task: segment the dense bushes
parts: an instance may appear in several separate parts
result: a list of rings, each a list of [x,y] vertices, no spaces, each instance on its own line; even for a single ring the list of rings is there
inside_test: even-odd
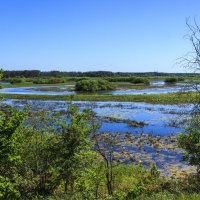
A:
[[[55,84],[64,83],[65,81],[63,79],[59,78],[47,78],[41,79],[43,78],[37,78],[39,79],[34,79],[32,82],[35,84]]]
[[[106,77],[105,79],[109,81],[110,82],[131,82],[132,78],[131,76],[127,77]]]
[[[179,82],[181,82],[185,80],[183,77],[178,77],[177,80]]]
[[[91,130],[94,130],[94,125],[89,123],[91,114],[89,110],[80,113],[77,107],[72,107],[68,109],[67,115],[71,122],[67,123],[56,115],[54,117],[51,113],[42,111],[36,115],[26,111],[22,112],[6,107],[7,108],[0,112],[0,199],[4,199],[8,200],[12,199],[16,199],[20,196],[24,199],[32,199],[33,196],[38,195],[46,195],[53,194],[60,186],[63,193],[68,193],[68,191],[72,191],[69,187],[77,185],[79,180],[86,173],[89,166],[93,163],[94,153],[90,150],[91,146],[88,136]]]
[[[134,84],[144,84],[149,85],[149,80],[144,78],[135,77],[134,76],[130,82]]]
[[[49,200],[55,197],[49,198],[49,196],[56,195],[55,199],[110,199],[117,199],[121,200],[126,199],[134,199],[141,195],[156,193],[164,190],[171,191],[181,191],[182,187],[186,190],[190,183],[185,180],[179,182],[179,180],[170,180],[162,177],[154,165],[148,170],[141,165],[137,165],[133,163],[125,164],[117,159],[116,155],[120,152],[117,145],[117,154],[113,154],[113,149],[116,142],[114,134],[99,134],[101,140],[98,139],[96,130],[99,126],[94,121],[95,117],[94,113],[87,109],[81,112],[75,106],[68,109],[64,118],[57,113],[51,113],[43,110],[36,113],[31,113],[27,111],[22,112],[5,107],[8,109],[2,109],[0,113],[0,199],[10,200],[15,199],[45,199],[45,195]],[[112,194],[108,192],[108,174],[110,174],[112,179],[109,179],[112,183]],[[195,189],[199,189],[198,183]],[[60,194],[64,198],[59,198]]]
[[[19,77],[20,78],[9,78],[8,80],[11,84],[15,84],[24,82],[24,79]]]
[[[12,199],[16,199],[14,200],[20,199],[20,195],[21,196],[19,191],[16,188],[16,184],[11,183],[9,179],[2,176],[0,176],[0,199],[10,200]]]
[[[147,85],[149,84],[149,80],[146,78],[137,77],[133,76],[128,76],[130,77],[112,77],[104,78],[110,82],[129,82],[135,84],[147,84]]]
[[[194,115],[192,119],[190,124],[189,124],[187,129],[185,131],[186,133],[180,135],[179,140],[179,146],[185,149],[184,159],[190,163],[192,165],[196,166],[197,168],[197,172],[200,176],[200,128],[199,130],[200,124],[200,118],[199,113],[198,115]]]
[[[94,79],[90,79],[88,80],[82,80],[77,82],[75,86],[75,90],[77,91],[88,92],[92,92],[103,91],[112,90],[114,89],[114,85],[113,85],[107,81],[99,79],[95,80]]]
[[[169,77],[165,79],[165,83],[169,84],[173,84],[177,82],[181,82],[185,80],[183,77],[177,77],[179,78],[173,77]]]
[[[177,81],[178,80],[174,77],[169,77],[171,78],[166,78],[165,81],[165,83],[170,84],[176,83]]]

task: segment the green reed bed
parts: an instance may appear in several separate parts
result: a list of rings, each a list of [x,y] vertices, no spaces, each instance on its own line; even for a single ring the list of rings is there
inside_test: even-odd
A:
[[[154,94],[134,95],[120,95],[100,94],[85,94],[65,95],[34,95],[14,94],[2,94],[0,95],[2,98],[19,99],[41,100],[56,100],[77,101],[105,101],[126,102],[144,102],[154,104],[172,104],[187,103],[191,103],[195,100],[198,95],[197,93],[193,92],[189,92],[187,93],[178,93],[158,94]]]

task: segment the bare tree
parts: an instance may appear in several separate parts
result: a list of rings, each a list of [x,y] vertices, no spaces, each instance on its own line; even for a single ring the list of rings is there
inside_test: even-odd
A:
[[[189,72],[196,74],[196,76],[199,76],[200,70],[200,27],[197,22],[195,17],[193,20],[193,22],[191,22],[190,18],[187,18],[186,20],[186,24],[189,30],[189,32],[185,37],[190,41],[191,45],[191,50],[184,55],[183,57],[179,58],[177,63],[178,65],[179,66],[184,68]],[[199,113],[200,111],[200,84],[199,80],[191,80],[190,83],[185,85],[182,90],[183,92],[186,91],[191,90],[196,92],[192,95],[189,94],[188,97],[188,103],[193,103],[194,106],[193,106],[191,111],[190,114],[195,115]]]
[[[187,40],[188,38],[192,45],[192,47],[191,51],[187,52],[184,56],[179,59],[180,62],[178,63],[183,67],[184,67],[190,71],[194,73],[199,73],[200,71],[200,28],[196,21],[195,17],[193,23],[190,23],[190,19],[188,17],[186,20],[186,24],[189,30],[189,32],[186,36]]]
[[[116,151],[118,150],[118,151],[121,155],[123,158],[123,149],[120,144],[119,141],[119,135],[114,133],[96,133],[93,139],[94,139],[95,143],[95,150],[103,159],[105,166],[105,171],[106,183],[109,196],[113,194],[114,187],[113,189],[113,178],[114,180],[113,173],[113,168],[117,166],[123,162],[123,159],[118,158],[115,154]]]
[[[190,112],[191,120],[190,119],[188,125],[185,130],[185,134],[180,135],[180,136],[178,140],[179,146],[185,149],[184,159],[190,163],[192,165],[197,167],[197,173],[199,176],[200,172],[200,145],[199,147],[200,141],[200,83],[199,78],[194,78],[197,80],[193,80],[189,83],[189,87],[192,87],[193,91],[196,91],[192,93],[187,93],[188,95],[188,103],[192,103],[194,105],[193,106]],[[186,55],[179,59],[180,60],[179,65],[180,65],[188,70],[193,73],[196,73],[196,77],[200,76],[200,27],[196,21],[195,17],[192,24],[189,19],[189,17],[186,21],[186,24],[189,30],[189,34],[187,36],[191,44],[192,48]]]

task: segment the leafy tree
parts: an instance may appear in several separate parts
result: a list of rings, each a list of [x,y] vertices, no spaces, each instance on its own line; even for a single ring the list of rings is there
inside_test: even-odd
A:
[[[28,198],[34,195],[49,195],[59,188],[67,194],[73,194],[74,191],[78,191],[83,195],[89,194],[94,195],[94,188],[92,185],[92,176],[90,175],[96,172],[93,169],[94,163],[96,159],[96,155],[94,151],[91,150],[92,145],[90,140],[89,135],[97,126],[90,122],[93,116],[89,109],[82,112],[80,112],[77,107],[70,107],[67,111],[67,116],[62,116],[48,112],[44,110],[36,113],[30,113],[23,125],[15,134],[15,144],[17,147],[17,152],[20,157],[20,161],[17,165],[17,173],[15,173],[15,178],[18,188],[22,195]],[[91,179],[84,180],[88,175]]]
[[[178,143],[179,142],[180,147],[184,148],[185,149],[184,160],[189,161],[190,164],[193,165],[197,167],[197,173],[200,174],[200,128],[199,130],[200,124],[200,116],[198,115],[196,115],[192,120],[187,129],[186,128],[186,133],[180,135],[179,139]]]
[[[25,114],[24,113],[12,108],[2,106],[1,108],[0,115],[0,175],[8,175],[9,177],[9,171],[7,170],[12,162],[14,162],[17,157],[14,157],[14,151],[15,147],[13,143],[13,136],[17,128],[20,126],[24,119]]]
[[[93,132],[96,127],[91,121],[92,119],[92,115],[91,111],[87,109],[82,112],[79,112],[78,107],[70,107],[68,110],[67,117],[71,122],[60,122],[58,127],[59,131],[59,138],[56,152],[58,152],[59,158],[57,163],[60,168],[59,174],[59,179],[64,182],[65,188],[65,192],[73,193],[75,180],[78,178],[81,172],[90,161],[91,147],[89,136],[89,134]]]
[[[1,104],[0,119],[0,198],[5,199],[18,199],[20,195],[19,191],[16,190],[15,176],[16,170],[16,165],[20,160],[20,158],[16,151],[17,146],[15,144],[14,134],[24,120],[25,113],[9,107],[5,107]]]
[[[18,148],[18,154],[20,155],[21,161],[17,166],[17,170],[16,178],[19,190],[24,196],[28,196],[36,194],[43,195],[47,195],[52,193],[57,186],[57,180],[56,182],[57,172],[57,166],[56,168],[55,163],[57,156],[54,148],[57,144],[57,137],[59,137],[55,134],[54,121],[56,124],[55,118],[53,118],[49,112],[41,111],[42,112],[33,113],[29,113],[29,117],[26,119],[25,123],[19,130],[15,135],[16,141],[16,145]]]

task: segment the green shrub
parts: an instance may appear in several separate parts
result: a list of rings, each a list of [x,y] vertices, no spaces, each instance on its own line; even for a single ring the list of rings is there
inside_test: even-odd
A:
[[[90,79],[92,80],[82,80],[77,82],[75,86],[75,90],[77,91],[88,92],[93,92],[102,91],[113,90],[114,88],[114,86],[110,83],[108,81],[99,79],[100,80],[96,80]]]
[[[34,82],[32,83],[37,84],[46,84],[48,82],[44,79],[36,79],[32,81]]]
[[[192,120],[191,124],[188,127],[185,132],[187,133],[183,134],[180,134],[179,140],[178,141],[181,148],[185,149],[184,160],[188,161],[190,164],[197,167],[197,171],[200,176],[200,128],[199,130],[200,124],[200,116],[195,116]]]
[[[12,84],[21,83],[24,81],[23,78],[9,78],[9,82]]]
[[[20,195],[19,191],[18,191],[15,189],[15,185],[10,182],[9,179],[4,177],[0,176],[0,199],[5,199],[5,200],[9,199],[7,200],[12,199],[16,199],[14,200],[20,199]]]
[[[177,82],[177,78],[173,77],[170,77],[165,79],[165,83],[172,84]]]
[[[38,79],[34,79],[31,81],[35,84],[56,84],[63,83],[66,81],[62,78],[36,78]]]
[[[180,82],[186,80],[182,77],[178,77],[177,80],[178,81]]]
[[[130,82],[134,84],[144,84],[148,85],[149,84],[149,80],[144,78],[134,77],[132,77],[132,80]]]
[[[53,84],[64,83],[64,80],[60,78],[52,78],[48,80],[47,83],[49,84]]]

